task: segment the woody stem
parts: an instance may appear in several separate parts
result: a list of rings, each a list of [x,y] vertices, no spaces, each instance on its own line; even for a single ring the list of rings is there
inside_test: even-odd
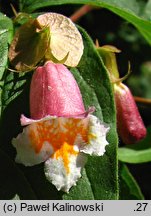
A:
[[[134,96],[134,100],[138,103],[145,105],[151,106],[151,99],[148,99],[140,97]]]
[[[79,9],[74,13],[70,16],[70,19],[74,22],[78,21],[80,18],[86,14],[96,8],[94,7],[89,5],[85,5],[81,7],[79,8],[81,9]]]

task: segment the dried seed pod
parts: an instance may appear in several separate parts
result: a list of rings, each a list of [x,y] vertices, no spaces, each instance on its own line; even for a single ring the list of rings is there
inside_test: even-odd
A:
[[[39,16],[35,19],[30,18],[29,21],[20,27],[18,29],[15,34],[14,38],[11,44],[9,51],[9,58],[11,65],[15,67],[18,72],[29,71],[33,69],[39,62],[46,59],[52,61],[56,63],[62,63],[68,66],[73,67],[77,66],[82,56],[84,48],[82,37],[75,24],[68,18],[60,14],[56,13],[46,13]]]
[[[52,55],[58,60],[60,61],[66,57],[68,55],[67,59],[63,63],[68,66],[72,67],[76,67],[78,64],[82,56],[84,47],[82,37],[80,33],[74,23],[68,18],[63,15],[55,13],[46,13],[39,16],[38,16],[36,20],[39,27],[41,28],[48,27],[50,30],[50,49],[47,53],[49,59],[49,53],[50,55],[50,60],[52,56]]]

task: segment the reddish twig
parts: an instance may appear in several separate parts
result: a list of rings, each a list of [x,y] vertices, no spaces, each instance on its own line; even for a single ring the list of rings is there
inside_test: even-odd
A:
[[[88,5],[85,5],[83,6],[70,16],[70,19],[74,22],[75,22],[81,18],[83,16],[94,9],[96,9],[96,7]]]
[[[135,101],[138,103],[145,105],[151,106],[151,99],[148,99],[140,97],[134,96]]]

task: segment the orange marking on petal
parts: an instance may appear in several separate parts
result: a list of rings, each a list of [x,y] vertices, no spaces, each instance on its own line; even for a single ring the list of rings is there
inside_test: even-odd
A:
[[[97,137],[95,134],[91,133],[88,135],[88,140],[94,139],[98,138]]]
[[[88,119],[70,119],[56,118],[58,119],[53,119],[40,122],[34,123],[29,126],[29,136],[36,153],[39,153],[44,143],[44,142],[48,142],[53,147],[54,153],[51,157],[58,159],[56,158],[62,157],[66,171],[69,172],[69,158],[72,154],[74,155],[79,153],[74,150],[74,146],[77,136],[80,135],[81,137],[83,142],[87,143],[88,141]]]
[[[63,159],[64,165],[66,169],[67,173],[71,172],[70,171],[69,166],[70,159],[69,161],[70,155],[77,155],[78,153],[78,152],[74,150],[73,145],[71,145],[66,142],[64,142],[60,149],[58,149],[52,157],[58,159],[60,157],[64,158]]]

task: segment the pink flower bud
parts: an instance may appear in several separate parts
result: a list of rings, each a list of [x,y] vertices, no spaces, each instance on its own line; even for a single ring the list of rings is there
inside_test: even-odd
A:
[[[128,87],[121,83],[119,84],[114,84],[115,96],[116,105],[117,111],[117,125],[119,134],[121,137],[121,138],[125,144],[130,144],[138,142],[146,136],[146,129],[143,122],[133,97]]]
[[[54,116],[69,117],[77,116],[83,113],[85,113],[85,109],[83,103],[82,97],[78,86],[72,74],[71,73],[64,65],[60,64],[55,64],[50,62],[46,62],[45,66],[38,67],[34,73],[32,78],[30,90],[30,106],[31,118],[36,119],[40,119],[48,115]]]

